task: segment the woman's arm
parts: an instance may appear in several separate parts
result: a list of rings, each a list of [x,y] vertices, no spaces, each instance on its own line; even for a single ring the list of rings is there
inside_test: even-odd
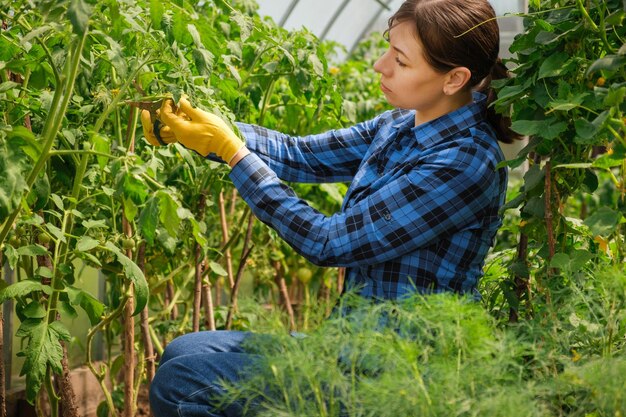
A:
[[[295,250],[315,264],[327,266],[360,266],[388,261],[432,243],[442,236],[479,223],[496,195],[501,193],[493,164],[487,164],[480,156],[476,146],[457,145],[419,161],[406,172],[344,211],[331,216],[322,214],[297,197],[291,189],[280,181],[273,172],[260,158],[253,154],[245,156],[232,168],[231,178],[242,196],[259,219],[273,227]]]
[[[334,130],[320,134],[300,137],[294,137],[275,131],[258,126],[241,123],[237,123],[238,128],[246,140],[246,145],[250,151],[260,157],[277,175],[280,179],[291,182],[314,183],[343,182],[350,181],[356,172],[377,131],[379,117],[359,124],[349,128]]]

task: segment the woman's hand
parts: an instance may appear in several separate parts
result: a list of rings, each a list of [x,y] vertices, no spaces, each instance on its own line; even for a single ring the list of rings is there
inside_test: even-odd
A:
[[[172,132],[176,140],[184,146],[197,152],[205,157],[210,154],[215,154],[223,160],[230,163],[233,158],[245,145],[241,140],[223,120],[217,116],[197,108],[193,108],[187,98],[180,98],[178,109],[170,98],[164,101],[160,110],[160,119],[170,131],[161,129],[161,133]]]
[[[158,146],[165,145],[176,142],[177,140],[174,134],[169,127],[161,123],[158,118],[158,110],[157,113],[157,117],[153,122],[150,111],[146,110],[142,110],[141,115],[141,120],[144,136],[149,143],[154,146]]]

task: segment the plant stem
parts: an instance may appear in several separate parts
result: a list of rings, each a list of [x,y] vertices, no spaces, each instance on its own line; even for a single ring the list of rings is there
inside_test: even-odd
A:
[[[6,417],[6,398],[5,375],[4,347],[4,317],[3,312],[4,308],[0,308],[0,375],[0,417]],[[3,253],[0,249],[0,282],[4,282],[2,277],[3,267]]]
[[[599,28],[591,18],[585,6],[582,1],[583,0],[576,0],[577,2],[578,8],[583,16],[583,17],[591,27],[594,32],[599,32]]]
[[[257,124],[262,125],[263,125],[263,122],[266,111],[269,104],[269,101],[273,93],[274,88],[276,79],[272,78],[265,92],[265,94],[263,98],[263,103]]]
[[[48,399],[50,407],[50,417],[58,417],[58,402],[59,398],[56,393],[53,384],[53,379],[51,374],[50,365],[47,365],[46,371],[45,384],[46,391],[48,395]]]
[[[78,417],[78,409],[76,403],[76,397],[72,385],[68,360],[68,350],[65,342],[60,342],[63,350],[63,355],[61,363],[63,371],[59,381],[61,388],[61,397],[62,401],[63,417]]]
[[[195,279],[193,305],[193,313],[192,328],[194,332],[198,332],[199,330],[202,294],[202,266],[204,257],[202,253],[202,246],[197,242],[194,243],[194,263]],[[203,218],[206,205],[206,194],[201,193],[199,197],[197,212],[198,220]]]
[[[295,322],[295,317],[285,279],[284,278],[283,269],[281,265],[280,261],[275,261],[274,266],[276,273],[275,279],[278,286],[282,301],[287,312],[289,317],[289,322],[290,330],[295,330],[296,327]]]
[[[59,130],[73,92],[74,85],[78,71],[80,60],[85,43],[86,36],[88,31],[86,29],[84,35],[76,41],[68,56],[63,74],[61,77],[62,85],[58,85],[54,95],[49,114],[44,125],[42,136],[44,145],[37,161],[26,182],[28,190],[31,188],[35,180],[45,165],[49,157],[49,153]],[[3,243],[10,229],[21,210],[22,205],[19,205],[11,214],[6,221],[3,228],[0,232],[0,244]]]
[[[117,412],[110,392],[105,382],[105,378],[107,374],[104,368],[101,373],[96,370],[92,359],[92,345],[93,339],[97,332],[105,327],[114,320],[121,316],[124,311],[128,298],[125,294],[120,301],[119,306],[109,315],[105,317],[94,327],[88,332],[86,340],[87,365],[93,374],[98,380],[103,393],[108,407],[112,417],[117,417]],[[108,358],[112,357],[109,353]]]
[[[514,323],[518,322],[519,316],[519,308],[523,295],[529,293],[529,282],[527,277],[524,277],[518,274],[515,274],[514,279],[515,294],[516,294],[518,304],[517,308],[509,307],[509,322]],[[520,233],[520,236],[517,249],[517,262],[527,263],[528,245],[528,236],[524,233]]]
[[[216,329],[213,299],[210,280],[207,277],[205,282],[203,279],[202,291],[203,295],[205,315],[205,324],[209,330],[215,331]],[[206,257],[205,260],[206,263]]]
[[[547,160],[545,167],[545,185],[544,190],[545,216],[547,239],[549,252],[548,257],[548,262],[554,257],[556,244],[555,242],[553,226],[552,205],[551,191],[552,187],[551,172],[551,160]]]
[[[226,329],[231,329],[234,313],[237,309],[237,299],[241,281],[247,260],[254,246],[251,242],[253,226],[255,217],[251,212],[248,219],[248,224],[239,265],[233,288],[232,289],[226,323]]]
[[[148,388],[155,375],[156,368],[155,359],[156,361],[152,340],[150,336],[149,325],[149,308],[147,304],[141,312],[140,321],[141,334],[145,353],[145,359],[147,367],[147,378]],[[137,259],[137,265],[145,276],[145,260],[146,242],[142,241],[138,248]]]
[[[222,188],[219,194],[218,201],[220,220],[222,235],[222,245],[225,245],[229,238],[228,235],[228,226],[226,216],[224,193]],[[232,262],[232,257],[231,252],[229,248],[227,248],[224,253],[226,262],[226,269],[228,276],[230,287],[231,289],[234,285],[234,280]]]

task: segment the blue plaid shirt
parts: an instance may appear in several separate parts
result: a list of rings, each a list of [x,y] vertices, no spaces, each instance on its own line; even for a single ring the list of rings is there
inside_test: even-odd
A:
[[[497,212],[504,202],[507,182],[507,170],[495,168],[504,158],[491,128],[484,119],[485,97],[476,93],[474,103],[415,128],[413,111],[393,110],[352,127],[304,137],[293,137],[257,126],[238,123],[239,128],[251,152],[232,169],[230,176],[242,196],[259,219],[270,226],[299,253],[318,266],[347,266],[347,289],[355,288],[363,297],[395,299],[417,292],[421,293],[451,291],[477,296],[476,287],[481,276],[485,257],[502,222]],[[295,182],[351,182],[340,212],[327,216],[312,208],[280,180]]]

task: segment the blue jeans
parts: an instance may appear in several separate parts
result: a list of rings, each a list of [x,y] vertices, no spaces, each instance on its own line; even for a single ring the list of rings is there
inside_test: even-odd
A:
[[[247,332],[229,331],[205,331],[183,335],[175,339],[166,347],[150,389],[150,402],[152,414],[157,417],[240,417],[245,409],[242,404],[232,403],[222,410],[217,407],[215,397],[222,397],[225,391],[220,384],[222,380],[235,382],[241,378],[243,371],[254,363],[255,355],[245,352],[241,344],[253,334]]]

